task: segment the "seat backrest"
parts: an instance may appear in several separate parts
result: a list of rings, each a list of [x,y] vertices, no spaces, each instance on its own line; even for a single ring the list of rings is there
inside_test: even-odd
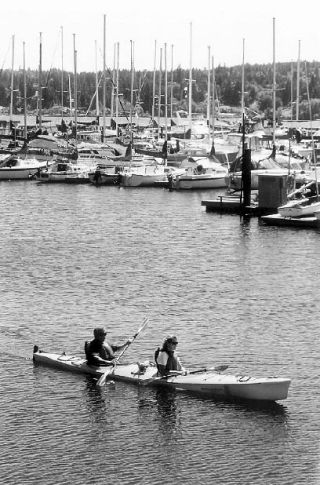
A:
[[[84,348],[85,354],[87,359],[87,357],[88,349],[89,345],[88,341],[85,341]]]
[[[157,362],[160,350],[160,347],[158,347],[155,351],[154,356],[154,360],[156,364],[156,365],[158,369],[158,362]]]

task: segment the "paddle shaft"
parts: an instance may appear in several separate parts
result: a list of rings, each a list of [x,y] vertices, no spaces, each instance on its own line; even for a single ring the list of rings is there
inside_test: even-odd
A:
[[[221,372],[227,369],[228,367],[228,365],[220,365],[218,366],[217,366],[209,368],[204,368],[188,371],[187,370],[187,375],[199,373],[210,372],[208,371],[217,372]],[[173,372],[165,376],[162,377],[166,378],[169,377],[173,377],[181,375],[183,375],[183,373],[179,371],[178,370],[175,374],[175,371],[170,371]]]
[[[133,342],[144,328],[146,327],[149,322],[149,318],[147,316],[144,320],[142,325],[134,335],[131,340],[131,342],[127,344],[126,345],[119,354],[114,361],[111,369],[102,374],[96,384],[98,386],[103,386],[105,383],[107,377],[113,372],[114,372],[116,366],[120,359],[126,351],[128,348]]]
[[[226,370],[228,367],[228,365],[222,365],[218,366],[209,368],[205,368],[194,370],[189,372],[189,374],[193,374],[198,373],[210,371],[216,372],[220,372]]]

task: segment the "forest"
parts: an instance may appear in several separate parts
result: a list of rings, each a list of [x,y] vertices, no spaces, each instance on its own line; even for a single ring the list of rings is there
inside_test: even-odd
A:
[[[40,73],[30,69],[25,72],[21,70],[13,72],[4,69],[0,73],[0,106],[9,109],[11,97],[11,86],[13,86],[13,114],[23,113],[24,103],[24,89],[26,84],[27,113],[36,112],[38,105],[38,85],[41,84],[42,92],[42,109],[52,112],[61,108],[61,86],[63,77],[63,103],[66,113],[73,108],[74,84],[74,73],[66,72],[56,69]],[[245,106],[267,119],[272,119],[273,95],[273,64],[245,64],[244,69],[244,90]],[[141,116],[150,116],[152,112],[154,72],[148,71],[135,71],[133,77],[133,95],[130,88],[132,75],[130,70],[119,70],[119,115],[130,110],[131,94],[134,101],[134,110]],[[320,118],[320,62],[301,62],[299,72],[299,119],[303,120]],[[242,74],[242,65],[231,67],[219,66],[214,69],[215,85],[215,103],[217,116],[221,107],[226,106],[239,109],[241,104]],[[297,93],[297,66],[289,63],[276,63],[276,115],[278,119],[295,117],[295,112]],[[103,78],[102,73],[82,72],[77,74],[77,106],[80,114],[96,115],[95,93],[96,89],[96,76],[99,80],[98,96],[100,111],[102,111],[102,90]],[[174,111],[182,109],[188,111],[188,99],[189,71],[180,67],[167,73],[168,89],[168,117],[172,106]],[[208,91],[208,70],[192,69],[192,112],[206,114]],[[106,113],[110,115],[110,110],[115,75],[108,69],[105,77]],[[159,99],[159,87],[161,78],[161,115],[164,116],[164,96],[165,72],[155,72],[155,100]],[[158,114],[159,108],[155,103],[155,113]],[[211,85],[213,76],[210,72]]]

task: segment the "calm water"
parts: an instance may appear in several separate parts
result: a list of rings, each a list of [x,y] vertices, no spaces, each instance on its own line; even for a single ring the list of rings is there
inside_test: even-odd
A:
[[[256,218],[244,223],[237,216],[206,213],[200,201],[215,196],[214,192],[193,193],[169,192],[160,188],[132,189],[105,187],[57,185],[47,186],[32,182],[2,182],[0,186],[1,202],[0,236],[1,252],[0,265],[1,311],[0,315],[1,377],[0,481],[7,485],[34,484],[49,485],[78,484],[232,484],[320,484],[319,455],[320,401],[319,350],[319,262],[319,231],[264,227]],[[176,394],[117,383],[98,390],[90,378],[34,366],[31,359],[34,343],[44,350],[82,355],[83,342],[90,337],[95,326],[107,325],[112,342],[120,342],[135,333],[147,314],[151,323],[124,355],[123,362],[151,359],[154,351],[167,333],[175,333],[179,339],[179,353],[186,366],[228,363],[231,373],[290,376],[292,381],[288,399],[281,404],[263,407],[218,402],[180,393]]]

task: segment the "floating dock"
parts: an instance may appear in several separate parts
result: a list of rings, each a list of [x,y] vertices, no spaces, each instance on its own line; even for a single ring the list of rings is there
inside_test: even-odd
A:
[[[206,211],[216,211],[236,213],[241,213],[243,210],[243,205],[238,197],[219,196],[217,199],[211,200],[205,200],[201,201],[201,205],[206,207]]]
[[[262,208],[253,200],[250,205],[246,206],[243,205],[243,201],[239,197],[235,196],[220,196],[216,199],[212,200],[205,200],[201,201],[201,205],[206,207],[206,211],[208,212],[231,213],[244,215],[259,216],[267,214],[270,214],[270,212],[274,212],[274,209],[270,210],[269,208]]]

